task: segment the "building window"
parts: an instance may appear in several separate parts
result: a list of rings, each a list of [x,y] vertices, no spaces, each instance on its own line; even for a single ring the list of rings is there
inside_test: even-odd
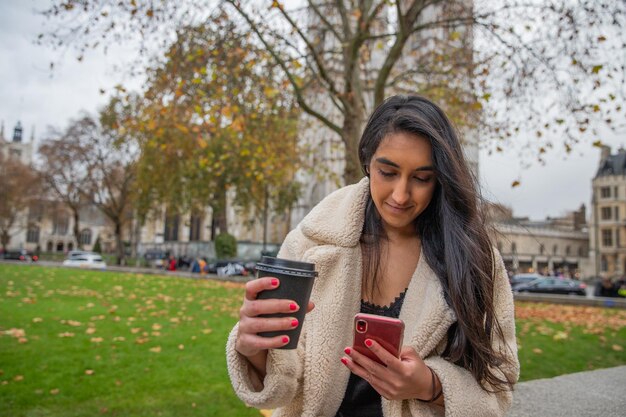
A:
[[[196,214],[191,214],[190,220],[189,241],[201,241],[201,234],[202,220],[201,216]]]
[[[53,230],[52,234],[60,235],[64,235],[67,234],[68,228],[68,224],[69,222],[67,217],[63,216],[56,216],[53,222]]]
[[[614,195],[613,195],[616,200],[618,197],[618,188],[616,185],[614,188]]]
[[[606,247],[610,247],[613,246],[613,235],[612,230],[608,229],[604,229],[603,231],[602,229],[602,246]]]
[[[612,208],[610,207],[602,207],[601,210],[601,219],[604,220],[610,220],[612,217]]]
[[[164,233],[164,241],[178,241],[179,230],[179,226],[180,220],[179,215],[166,215]]]
[[[553,245],[553,255],[557,255],[558,250],[558,246],[556,245],[557,244]]]
[[[571,255],[570,254],[571,249],[569,245],[567,245],[565,251],[567,256]]]
[[[600,190],[601,198],[609,198],[611,195],[611,191],[610,187],[601,187]]]
[[[545,247],[544,244],[540,244],[539,251],[541,255],[543,255],[545,251]]]
[[[34,204],[29,207],[28,219],[32,222],[41,222],[43,217],[44,212],[43,205],[41,204]]]
[[[615,220],[619,220],[620,216],[619,215],[619,208],[620,207],[616,206],[614,208],[614,218]]]
[[[38,226],[30,226],[27,232],[27,242],[30,243],[37,243],[39,242],[40,230]]]
[[[513,242],[511,244],[511,253],[516,254],[517,252],[516,244],[517,243]]]
[[[82,245],[91,245],[92,237],[92,233],[90,229],[84,229],[80,232],[79,239],[79,243]]]
[[[584,250],[582,246],[578,248],[578,255],[579,257],[583,257],[584,255]]]
[[[607,272],[608,270],[608,262],[606,256],[602,255],[601,260],[601,271],[603,272]]]

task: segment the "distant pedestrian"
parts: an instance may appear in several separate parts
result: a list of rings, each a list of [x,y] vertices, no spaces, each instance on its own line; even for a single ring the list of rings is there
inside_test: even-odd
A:
[[[626,297],[626,277],[622,276],[614,285],[614,288],[618,297]]]
[[[598,286],[597,296],[604,297],[615,297],[617,296],[617,292],[615,287],[613,283],[610,278],[606,277],[601,280]]]
[[[194,273],[200,273],[201,270],[199,262],[199,259],[195,259],[192,264],[191,267],[191,272]]]
[[[170,271],[174,271],[176,270],[177,262],[175,258],[175,257],[170,255],[167,269]]]

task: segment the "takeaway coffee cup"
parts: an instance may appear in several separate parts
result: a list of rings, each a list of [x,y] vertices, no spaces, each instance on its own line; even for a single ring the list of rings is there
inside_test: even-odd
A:
[[[278,278],[280,282],[279,286],[275,289],[262,291],[258,295],[257,299],[287,299],[295,301],[301,309],[294,313],[281,313],[261,315],[263,317],[291,317],[295,316],[298,320],[299,324],[294,330],[283,331],[262,332],[258,334],[265,337],[272,337],[286,334],[290,339],[289,343],[280,349],[296,349],[306,313],[309,300],[313,286],[314,280],[317,275],[314,264],[264,256],[256,266],[257,274],[257,278],[272,276]]]

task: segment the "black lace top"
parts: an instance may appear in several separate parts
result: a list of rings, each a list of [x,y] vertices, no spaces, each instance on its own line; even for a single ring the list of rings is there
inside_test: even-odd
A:
[[[381,401],[381,396],[373,389],[369,383],[355,374],[351,373],[348,385],[341,405],[335,417],[383,417]],[[388,306],[380,306],[361,300],[361,313],[375,314],[390,317],[398,318],[400,313],[406,291],[406,289]]]

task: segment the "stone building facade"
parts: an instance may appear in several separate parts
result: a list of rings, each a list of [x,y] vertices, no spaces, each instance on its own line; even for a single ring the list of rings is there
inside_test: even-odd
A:
[[[626,275],[626,150],[622,147],[613,155],[610,147],[604,146],[601,152],[598,170],[592,181],[592,209],[589,236],[591,244],[591,255],[595,259],[594,268],[594,275],[611,278]]]
[[[141,254],[151,250],[165,251],[175,256],[205,257],[211,259],[216,257],[213,239],[221,231],[213,229],[212,220],[212,214],[210,208],[194,213],[185,213],[178,215],[167,214],[167,210],[164,206],[152,212],[146,222],[136,230],[138,246],[138,253]],[[286,214],[269,213],[267,221],[267,228],[265,237],[266,243],[264,248],[264,234],[263,219],[239,212],[230,203],[227,215],[228,232],[238,239],[238,257],[246,259],[258,259],[262,250],[275,251],[288,232],[287,227],[288,223]]]
[[[30,141],[25,141],[23,135],[23,128],[20,121],[18,121],[13,131],[11,139],[6,138],[4,124],[0,125],[0,153],[6,158],[15,158],[20,160],[24,164],[29,166],[32,162],[34,133],[31,137]]]
[[[542,221],[533,221],[526,218],[514,218],[510,209],[499,209],[499,214],[491,214],[493,228],[492,237],[502,256],[508,271],[513,274],[535,272],[545,275],[560,275],[580,279],[585,279],[592,276],[593,267],[592,260],[589,256],[589,234],[586,222],[586,210],[584,205],[577,211],[572,212],[565,216],[556,218],[548,218]]]
[[[65,253],[78,248],[80,243],[80,247],[84,250],[93,250],[96,240],[100,239],[101,250],[106,253],[114,251],[114,238],[112,230],[103,214],[95,206],[87,205],[79,210],[79,243],[73,233],[74,221],[71,211],[60,202],[48,200],[39,200],[31,205],[28,214],[28,227],[22,234],[18,234],[12,241],[11,246],[26,249],[34,252]]]
[[[11,233],[11,238],[7,248],[12,249],[24,249],[35,252],[58,252],[63,253],[75,249],[79,246],[73,234],[74,222],[71,212],[62,203],[48,199],[41,198],[32,202],[27,210],[22,213]],[[102,251],[113,251],[113,236],[104,216],[96,207],[87,205],[80,210],[80,234],[79,239],[82,247],[87,250],[91,250],[100,236]],[[34,132],[31,133],[30,140],[26,141],[21,123],[18,120],[10,140],[5,137],[4,124],[0,128],[0,151],[5,158],[17,158],[23,164],[32,166],[34,156],[37,150],[35,146]]]

